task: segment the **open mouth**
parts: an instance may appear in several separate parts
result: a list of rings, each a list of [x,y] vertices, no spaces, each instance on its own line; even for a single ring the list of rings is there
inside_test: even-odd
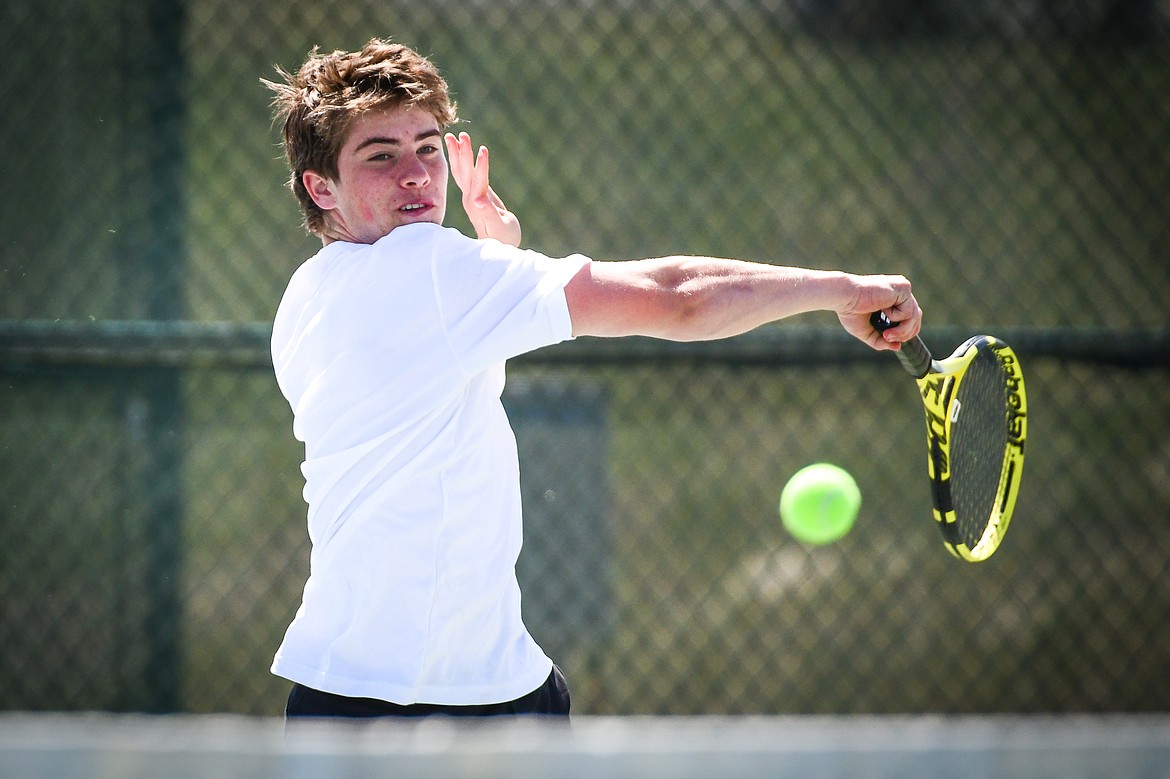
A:
[[[413,203],[402,206],[399,210],[402,212],[407,213],[419,211],[423,210],[427,208],[427,204],[421,203]]]

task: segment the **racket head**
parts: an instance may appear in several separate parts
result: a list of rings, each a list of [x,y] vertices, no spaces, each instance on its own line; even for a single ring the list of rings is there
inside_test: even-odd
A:
[[[934,516],[949,551],[970,563],[986,560],[996,551],[1009,526],[1017,498],[1022,474],[1027,427],[1027,404],[1022,370],[1017,356],[1007,344],[991,335],[978,335],[961,344],[949,358],[938,361],[930,374],[917,380],[926,413],[929,470]]]

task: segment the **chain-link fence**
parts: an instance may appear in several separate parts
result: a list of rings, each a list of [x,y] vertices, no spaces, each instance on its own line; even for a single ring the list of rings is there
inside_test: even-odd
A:
[[[1167,710],[1170,706],[1170,346],[1170,154],[1170,4],[1162,0],[816,1],[812,0],[311,2],[7,1],[0,11],[0,40],[9,62],[0,90],[5,179],[0,230],[0,708],[279,713],[287,686],[266,669],[298,601],[308,563],[297,446],[264,351],[268,324],[289,273],[317,247],[300,229],[260,79],[299,62],[311,47],[348,48],[388,35],[433,56],[451,82],[467,131],[493,149],[493,184],[524,224],[525,244],[554,255],[580,251],[602,260],[682,252],[908,274],[927,313],[926,342],[943,354],[977,329],[1005,336],[1025,361],[1031,412],[1027,472],[1011,534],[991,561],[969,566],[947,556],[930,517],[920,406],[895,361],[850,344],[829,319],[811,315],[731,341],[693,346],[580,340],[513,362],[506,397],[520,444],[528,532],[520,569],[532,631],[570,676],[576,712],[595,713]],[[785,536],[774,511],[782,484],[795,469],[823,459],[855,473],[865,498],[856,530],[835,546],[807,549]]]

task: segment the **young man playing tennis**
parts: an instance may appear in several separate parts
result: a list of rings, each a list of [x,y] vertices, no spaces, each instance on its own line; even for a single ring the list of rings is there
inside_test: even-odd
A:
[[[457,119],[445,82],[431,63],[406,47],[373,39],[359,52],[311,55],[298,72],[272,84],[292,180],[309,230],[323,239],[323,249],[294,272],[274,319],[272,349],[276,378],[294,413],[294,434],[305,444],[304,487],[312,545],[311,570],[300,607],[274,660],[273,672],[294,682],[286,709],[288,717],[537,714],[568,715],[570,697],[564,678],[523,626],[514,566],[522,543],[519,474],[514,438],[500,402],[506,359],[574,337],[643,335],[675,340],[721,339],[800,312],[833,310],[846,330],[876,349],[890,349],[919,332],[921,314],[908,282],[900,276],[861,276],[704,257],[673,257],[597,263],[581,255],[557,259],[520,249],[520,225],[489,186],[487,149],[474,154],[469,137],[443,133]],[[454,179],[478,238],[444,227],[448,166]],[[899,324],[880,335],[868,322],[877,309]]]

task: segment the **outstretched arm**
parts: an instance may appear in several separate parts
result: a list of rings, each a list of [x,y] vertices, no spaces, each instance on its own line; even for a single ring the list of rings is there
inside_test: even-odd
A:
[[[518,219],[506,207],[489,185],[489,154],[485,145],[479,148],[477,155],[473,158],[472,144],[469,135],[464,132],[457,137],[449,132],[444,137],[452,176],[462,193],[462,204],[479,238],[493,238],[514,246],[520,246],[521,230]]]
[[[835,312],[845,330],[877,350],[895,349],[919,332],[922,316],[908,281],[900,276],[860,276],[837,271],[821,271],[709,257],[669,257],[621,262],[589,262],[567,285],[566,294],[574,335],[616,336],[643,335],[678,341],[711,340],[740,334],[763,324],[805,312],[828,310]],[[871,312],[883,310],[896,325],[880,334],[869,322]]]

